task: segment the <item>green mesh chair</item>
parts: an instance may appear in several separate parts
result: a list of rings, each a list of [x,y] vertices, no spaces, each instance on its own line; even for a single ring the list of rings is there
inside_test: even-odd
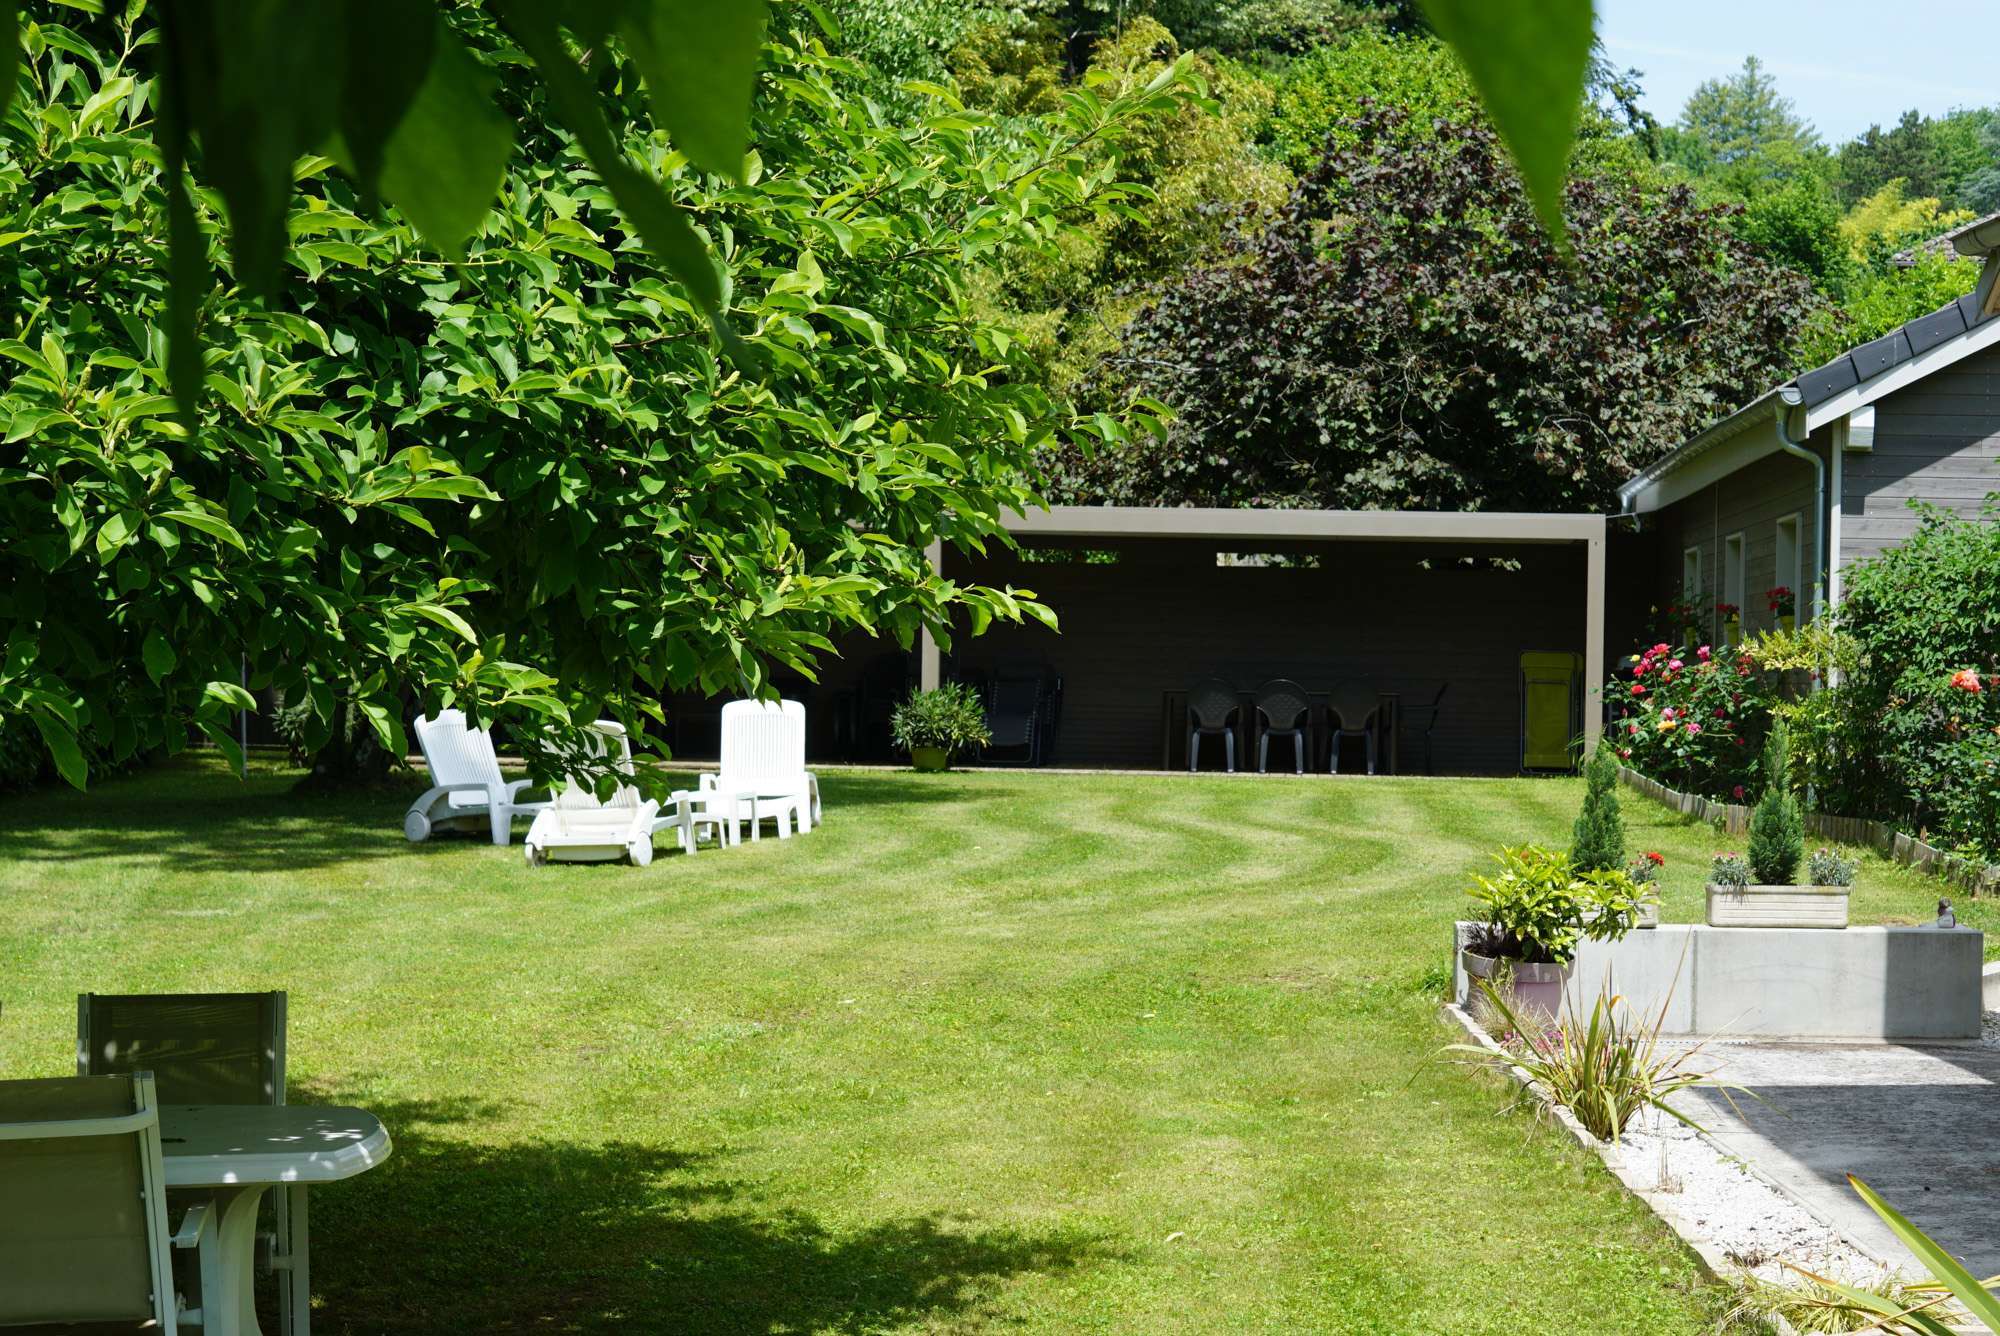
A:
[[[199,1312],[182,1309],[172,1283],[171,1248],[197,1248],[209,1225],[206,1203],[190,1209],[180,1233],[169,1237],[156,1098],[152,1077],[141,1074],[0,1081],[0,1329],[166,1332],[201,1325]]]
[[[285,1089],[286,994],[270,993],[146,995],[79,994],[77,1063],[80,1076],[150,1070],[162,1105],[284,1104]],[[276,1224],[269,1265],[278,1277],[280,1323],[284,1336],[308,1336],[310,1321],[308,1221],[305,1185],[295,1184],[272,1194]]]

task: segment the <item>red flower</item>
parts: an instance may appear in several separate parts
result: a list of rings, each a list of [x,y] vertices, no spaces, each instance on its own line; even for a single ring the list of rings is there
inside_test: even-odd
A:
[[[1705,644],[1697,648],[1697,656],[1700,661],[1707,662],[1711,657],[1711,648]]]
[[[1641,684],[1635,683],[1631,689],[1631,694],[1636,697],[1646,695],[1646,688]]]
[[[1656,866],[1663,865],[1665,861],[1663,855],[1655,851],[1647,851],[1644,856],[1645,858]]]
[[[1745,787],[1739,784],[1734,787],[1732,791],[1734,798],[1741,802],[1745,796]],[[1742,740],[1738,738],[1739,746]]]
[[[1653,656],[1662,656],[1669,653],[1671,647],[1663,642],[1655,645],[1650,652]]]
[[[1983,685],[1976,671],[1968,668],[1954,673],[1949,684],[1953,687],[1974,694],[1982,693]]]

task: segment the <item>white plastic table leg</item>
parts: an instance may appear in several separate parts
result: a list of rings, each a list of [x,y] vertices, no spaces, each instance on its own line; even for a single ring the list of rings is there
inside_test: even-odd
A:
[[[214,1252],[203,1258],[202,1272],[205,1280],[213,1278],[215,1292],[201,1295],[202,1336],[262,1336],[255,1312],[255,1248],[258,1232],[258,1208],[267,1185],[250,1184],[214,1189],[213,1201],[218,1220],[213,1232],[203,1238],[200,1248]]]

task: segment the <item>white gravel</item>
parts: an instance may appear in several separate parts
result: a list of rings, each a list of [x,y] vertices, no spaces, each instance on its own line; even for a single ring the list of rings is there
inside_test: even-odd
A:
[[[1671,1119],[1648,1113],[1605,1156],[1608,1166],[1661,1213],[1685,1238],[1766,1279],[1796,1282],[1798,1278],[1780,1264],[1786,1262],[1846,1281],[1877,1277],[1883,1268],[1788,1196],[1755,1175],[1691,1129]]]

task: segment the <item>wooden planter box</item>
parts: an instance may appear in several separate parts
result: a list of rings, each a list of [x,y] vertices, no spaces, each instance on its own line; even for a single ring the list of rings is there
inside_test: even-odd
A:
[[[1849,919],[1849,888],[1778,885],[1752,885],[1744,887],[1727,887],[1708,883],[1706,921],[1713,927],[1847,928]]]

